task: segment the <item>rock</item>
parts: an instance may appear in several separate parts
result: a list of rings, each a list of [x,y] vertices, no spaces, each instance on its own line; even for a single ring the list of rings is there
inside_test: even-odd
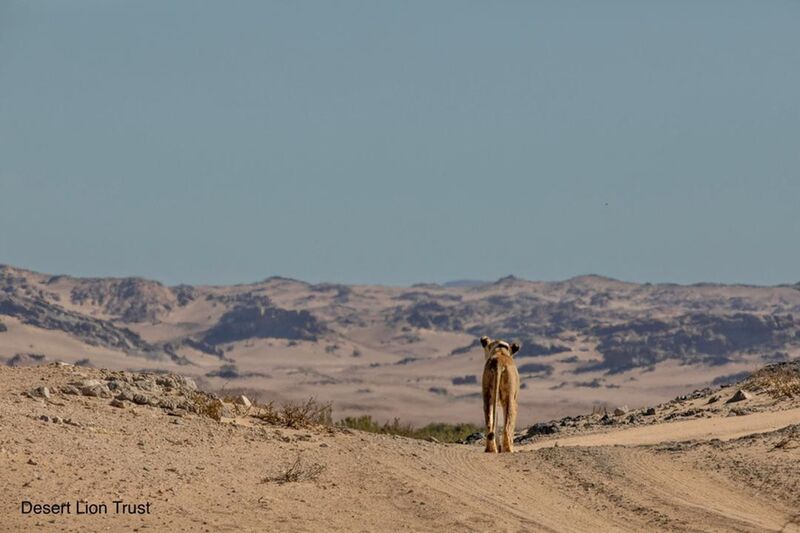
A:
[[[750,394],[739,388],[730,399],[725,402],[728,403],[732,403],[746,400],[751,398]]]
[[[228,418],[232,418],[236,416],[235,412],[231,405],[218,399],[217,398],[216,402],[219,406],[220,412],[221,417]]]
[[[141,393],[137,393],[133,394],[132,399],[133,403],[135,403],[139,405],[145,405],[149,404],[150,400],[151,399],[147,396]]]
[[[239,405],[241,405],[249,409],[252,405],[251,401],[245,396],[243,395],[239,395],[241,396],[237,397],[235,403]]]
[[[623,406],[615,408],[614,412],[614,416],[622,416],[628,413],[629,409],[627,406]]]
[[[154,396],[149,396],[148,399],[147,405],[149,405],[155,407],[159,407],[161,401],[158,397]]]
[[[49,388],[45,386],[39,386],[32,390],[30,393],[31,396],[44,398],[49,399],[51,395]]]
[[[107,387],[112,391],[130,391],[131,389],[130,385],[127,382],[115,379],[108,380]]]
[[[165,389],[173,389],[176,385],[176,381],[173,376],[169,375],[164,376],[158,376],[155,381],[155,383]]]
[[[115,398],[110,403],[111,406],[119,408],[125,408],[125,402],[119,399]]]
[[[42,415],[38,418],[41,420],[45,422],[49,422],[50,420],[50,418],[46,415]]]
[[[129,389],[125,388],[127,389],[122,389],[119,394],[114,398],[121,401],[133,401],[134,395],[133,391]]]
[[[178,402],[171,398],[161,398],[158,402],[158,407],[159,407],[168,411],[173,411],[178,407]]]
[[[56,416],[51,419],[51,420],[53,423],[57,423],[58,424],[63,423],[63,419],[61,418],[62,417]]]
[[[86,386],[81,389],[81,393],[86,396],[95,397],[107,398],[112,396],[111,392],[106,385],[102,384],[98,384],[96,385]]]
[[[463,439],[462,443],[467,444],[473,444],[484,440],[485,436],[482,432],[476,432],[469,435]]]
[[[439,443],[440,441],[433,436],[429,436],[427,440],[430,442],[435,443]]]
[[[94,379],[88,379],[80,382],[69,384],[76,387],[80,390],[80,393],[86,396],[97,397],[110,397],[112,396],[111,392],[106,384]]]
[[[65,394],[74,395],[78,395],[80,394],[80,390],[76,387],[73,385],[64,385],[59,388],[59,389],[61,393]]]
[[[155,381],[147,378],[141,378],[133,381],[133,386],[142,390],[150,392],[158,392],[158,387]]]
[[[645,416],[654,416],[656,413],[656,409],[653,407],[649,407],[644,413]]]
[[[183,387],[190,391],[194,391],[197,390],[197,386],[194,380],[191,378],[183,376],[176,376],[182,383]]]
[[[598,421],[602,424],[605,425],[609,425],[614,424],[614,419],[607,414],[606,414]]]
[[[713,395],[708,399],[707,404],[711,404],[716,402],[721,398],[717,395]]]
[[[537,435],[545,435],[557,433],[561,430],[556,424],[548,423],[536,423],[528,428],[526,432],[526,437],[531,437]]]

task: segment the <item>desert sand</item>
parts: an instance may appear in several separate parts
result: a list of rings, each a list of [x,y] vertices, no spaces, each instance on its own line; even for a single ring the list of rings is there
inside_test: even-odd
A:
[[[520,443],[516,454],[485,454],[481,445],[437,443],[322,426],[293,429],[264,423],[242,406],[232,407],[219,421],[181,410],[172,399],[155,406],[125,401],[115,408],[108,397],[71,394],[69,384],[104,383],[123,379],[151,390],[176,390],[145,383],[156,378],[55,364],[28,368],[0,368],[0,528],[4,531],[533,531],[800,531],[800,409],[795,400],[779,400],[757,390],[744,402],[726,403],[736,389],[728,387],[659,405],[655,416],[640,423],[601,425],[587,423],[555,435],[539,435]],[[22,501],[37,503],[73,502],[71,515],[22,515]],[[113,501],[149,506],[149,514],[114,514]],[[78,504],[107,503],[108,515],[75,515]],[[299,479],[285,479],[293,463]],[[697,405],[712,406],[698,413]]]

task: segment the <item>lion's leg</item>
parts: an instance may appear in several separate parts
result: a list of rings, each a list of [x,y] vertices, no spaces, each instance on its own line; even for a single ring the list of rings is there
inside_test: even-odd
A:
[[[483,395],[484,405],[484,411],[486,427],[486,445],[485,452],[492,453],[497,453],[497,445],[495,435],[493,429],[494,427],[495,407],[494,391],[490,388],[486,388]]]
[[[508,397],[504,403],[504,429],[502,451],[504,452],[513,453],[513,443],[515,426],[517,411],[516,401]]]

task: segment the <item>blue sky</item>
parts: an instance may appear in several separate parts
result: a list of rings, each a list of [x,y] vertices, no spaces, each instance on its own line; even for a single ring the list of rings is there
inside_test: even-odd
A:
[[[591,272],[634,281],[783,283],[800,281],[800,3],[792,1],[387,2],[15,1],[0,1],[0,262],[48,272],[81,275],[139,275],[171,283],[232,283],[258,280],[275,274],[315,281],[405,284],[466,278],[494,279],[507,274],[548,281]]]

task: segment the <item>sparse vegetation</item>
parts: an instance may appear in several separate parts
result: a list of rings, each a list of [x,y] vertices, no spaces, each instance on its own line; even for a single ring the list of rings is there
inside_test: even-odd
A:
[[[769,394],[776,399],[800,397],[800,365],[795,362],[781,363],[767,366],[755,372],[745,383],[744,388],[753,391],[763,391]]]
[[[287,402],[277,406],[273,400],[265,404],[257,404],[253,416],[269,424],[285,426],[291,428],[299,428],[317,425],[332,425],[332,407],[330,403],[321,403],[312,397],[302,402]]]
[[[195,411],[199,414],[220,422],[222,417],[224,405],[220,399],[212,395],[199,391],[195,391],[191,398]]]
[[[338,422],[337,426],[374,433],[397,435],[411,438],[427,440],[433,438],[441,442],[459,442],[469,435],[479,432],[483,429],[470,423],[451,424],[445,423],[432,423],[420,428],[407,423],[401,423],[397,417],[391,422],[379,423],[369,415],[364,415],[357,417],[346,417]]]
[[[292,482],[309,481],[316,480],[326,469],[325,465],[318,463],[305,463],[302,458],[302,454],[298,454],[295,460],[290,464],[283,467],[274,475],[263,478],[261,483],[274,483],[283,484]]]

